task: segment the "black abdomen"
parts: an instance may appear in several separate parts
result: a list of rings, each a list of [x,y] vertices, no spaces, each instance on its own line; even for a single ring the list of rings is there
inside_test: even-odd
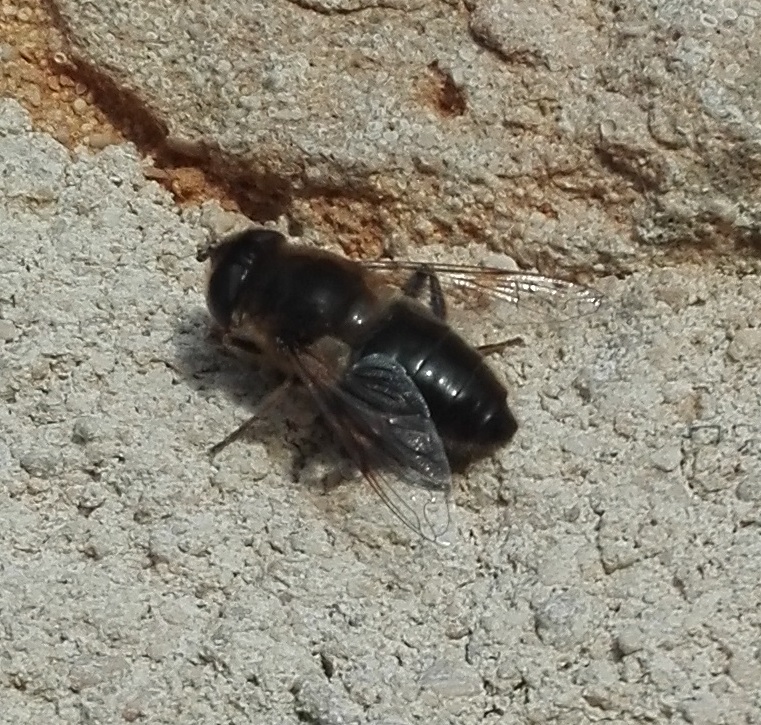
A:
[[[407,371],[427,402],[433,420],[448,449],[460,453],[467,450],[490,449],[508,442],[517,430],[517,423],[507,405],[505,389],[487,366],[479,354],[443,322],[419,310],[403,299],[393,304],[388,313],[374,328],[368,338],[355,350],[354,359],[371,354],[380,354],[393,358]]]

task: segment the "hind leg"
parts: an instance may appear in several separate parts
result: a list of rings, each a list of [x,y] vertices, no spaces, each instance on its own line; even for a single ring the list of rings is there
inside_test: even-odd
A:
[[[516,337],[495,343],[490,343],[478,346],[477,349],[481,355],[485,356],[494,353],[502,353],[507,347],[517,347],[524,346],[525,343],[522,337]]]
[[[411,297],[415,299],[419,298],[426,284],[429,290],[429,300],[428,305],[435,316],[441,320],[445,320],[447,316],[446,303],[440,281],[431,267],[425,264],[421,264],[420,266],[409,278],[402,289],[405,296]]]

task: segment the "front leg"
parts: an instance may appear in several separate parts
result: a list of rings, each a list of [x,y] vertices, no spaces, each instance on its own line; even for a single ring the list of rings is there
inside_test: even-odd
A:
[[[269,412],[284,396],[287,391],[293,386],[293,379],[287,379],[273,391],[266,395],[257,408],[256,412],[222,440],[211,447],[208,452],[210,458],[214,458],[223,450],[232,443],[238,440],[252,430],[254,426],[262,416]]]
[[[262,356],[263,351],[260,345],[251,339],[238,336],[232,333],[225,333],[222,338],[222,343],[225,348],[247,356],[256,357]]]

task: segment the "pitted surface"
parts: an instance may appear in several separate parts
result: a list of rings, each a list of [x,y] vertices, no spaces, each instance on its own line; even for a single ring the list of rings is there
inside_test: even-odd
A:
[[[758,188],[759,99],[758,76],[759,7],[757,2],[625,2],[485,0],[464,5],[450,2],[253,2],[233,0],[213,4],[196,0],[179,5],[152,0],[55,0],[54,6],[71,45],[67,52],[94,77],[106,81],[112,96],[126,91],[125,113],[139,105],[168,135],[164,142],[246,189],[248,206],[264,215],[286,210],[305,227],[342,231],[348,245],[367,250],[444,240],[448,245],[484,242],[544,268],[635,270],[651,260],[695,260],[710,251],[743,266],[749,249],[757,249],[761,213],[754,189]],[[266,213],[252,200],[258,196],[271,202]]]
[[[143,177],[134,148],[115,145],[98,154],[68,153],[48,137],[31,131],[25,115],[14,102],[0,103],[0,395],[0,546],[0,722],[17,723],[125,722],[420,723],[639,722],[758,723],[761,711],[759,480],[759,286],[757,277],[739,278],[687,267],[600,281],[608,300],[599,315],[558,327],[536,324],[516,329],[526,342],[489,361],[506,380],[522,427],[512,445],[458,479],[452,545],[445,549],[419,542],[356,480],[324,493],[319,485],[341,459],[299,394],[263,423],[259,434],[210,463],[205,449],[232,429],[271,385],[266,377],[220,354],[207,333],[203,280],[194,252],[223,217],[211,207],[179,214],[166,193]]]

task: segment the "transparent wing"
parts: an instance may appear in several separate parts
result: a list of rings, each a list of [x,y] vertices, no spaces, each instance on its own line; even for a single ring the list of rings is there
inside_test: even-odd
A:
[[[512,321],[517,307],[534,314],[533,319],[560,322],[571,320],[593,313],[601,306],[603,295],[593,288],[562,279],[531,273],[484,266],[453,264],[423,263],[405,260],[361,261],[363,267],[385,277],[390,284],[402,287],[411,274],[422,269],[430,270],[438,279],[448,299],[465,308],[482,310],[506,321]]]
[[[436,542],[447,532],[450,524],[449,495],[451,487],[451,471],[444,447],[422,396],[412,380],[399,364],[384,355],[369,355],[352,364],[337,381],[323,361],[311,353],[292,354],[292,361],[298,376],[312,395],[329,426],[371,487],[394,514],[407,526],[425,539]]]

